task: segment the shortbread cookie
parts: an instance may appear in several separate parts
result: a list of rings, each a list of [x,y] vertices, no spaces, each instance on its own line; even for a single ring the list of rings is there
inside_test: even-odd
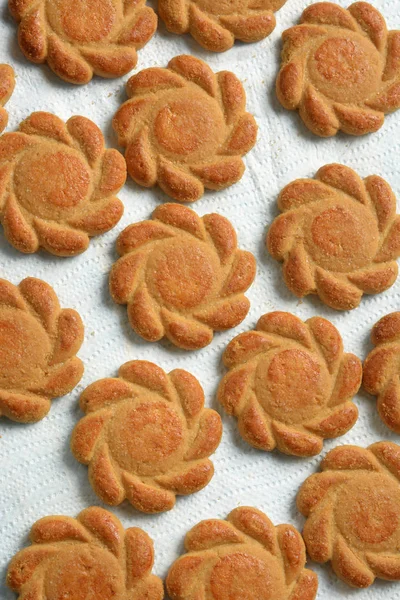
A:
[[[282,7],[286,0],[225,0],[221,1],[211,0],[158,0],[159,13],[169,31],[178,34],[190,33],[197,42],[206,49],[215,52],[224,52],[233,46],[235,39],[245,42],[255,42],[266,38],[274,30],[276,23],[274,12]]]
[[[376,131],[384,124],[384,114],[400,109],[400,31],[388,31],[383,17],[376,8],[365,2],[356,2],[346,9],[329,2],[318,2],[307,7],[303,13],[300,25],[292,27],[283,33],[282,65],[277,81],[277,95],[282,105],[289,110],[299,109],[300,115],[305,124],[314,134],[324,137],[334,136],[339,130],[352,135],[361,135]]]
[[[232,511],[226,521],[217,519],[202,521],[187,534],[185,541],[186,554],[173,564],[168,574],[166,584],[170,600],[315,600],[318,586],[317,574],[305,568],[306,559],[304,543],[298,531],[290,525],[280,525],[275,528],[266,515],[254,508],[241,507]]]
[[[20,551],[12,560],[8,570],[7,579],[8,586],[17,593],[19,600],[162,600],[164,596],[162,580],[151,574],[154,561],[154,553],[152,539],[142,530],[135,527],[124,530],[119,520],[111,513],[99,507],[91,507],[81,512],[76,519],[64,516],[51,516],[42,518],[33,525],[30,534],[31,546]]]
[[[103,135],[98,127],[89,119],[78,116],[70,118],[66,124],[52,113],[36,112],[20,124],[19,132],[5,134],[0,139],[0,218],[7,240],[18,250],[25,253],[35,253],[40,247],[57,256],[72,256],[82,253],[88,248],[90,236],[98,235],[114,227],[123,214],[123,204],[115,195],[126,182],[126,166],[123,157],[117,150],[105,148]]]
[[[309,477],[301,487],[297,500],[298,508],[307,519],[303,534],[309,556],[314,561],[321,563],[329,561],[338,577],[353,587],[365,588],[371,585],[376,577],[389,580],[400,580],[400,446],[390,442],[378,442],[366,449],[356,446],[339,446],[327,454],[321,465],[322,472]]]
[[[41,420],[50,411],[51,399],[68,393],[77,385],[83,374],[83,363],[76,355],[83,341],[84,330],[80,315],[73,309],[61,309],[55,291],[46,282],[33,278],[27,278],[16,287],[4,279],[0,279],[0,414],[14,421],[27,423]]]
[[[231,341],[224,353],[223,360],[229,371],[222,381],[218,391],[218,399],[228,413],[237,417],[240,434],[248,443],[261,450],[272,451],[275,447],[287,454],[299,456],[312,456],[321,452],[324,439],[341,436],[354,425],[358,417],[358,409],[351,400],[360,387],[362,374],[361,361],[352,354],[344,353],[342,339],[336,328],[328,321],[317,316],[304,322],[290,313],[272,312],[261,317],[255,330],[240,334]]]
[[[89,478],[94,490],[103,501],[111,505],[118,505],[126,498],[136,509],[148,513],[155,513],[170,510],[175,505],[176,495],[187,495],[199,491],[209,483],[214,473],[213,463],[207,458],[218,448],[222,433],[221,417],[213,410],[204,408],[204,393],[198,381],[186,371],[177,369],[167,374],[155,364],[145,361],[131,361],[121,366],[118,378],[103,379],[90,385],[82,394],[80,404],[86,415],[76,426],[72,436],[71,447],[74,456],[81,462],[89,465]]]
[[[204,194],[204,189],[221,190],[239,181],[244,173],[244,164],[241,157],[255,145],[257,134],[257,126],[253,116],[246,112],[246,98],[243,86],[233,73],[224,71],[215,75],[206,63],[195,57],[182,55],[171,60],[167,68],[151,68],[143,70],[128,81],[127,92],[130,99],[122,105],[113,120],[113,126],[118,135],[119,144],[126,148],[125,156],[130,176],[141,186],[151,187],[158,183],[164,192],[176,200],[189,203],[197,200]]]
[[[154,342],[165,336],[178,347],[189,350],[199,349],[211,343],[214,330],[225,330],[237,326],[249,312],[250,303],[244,294],[254,280],[256,269],[255,257],[247,251],[238,250],[236,233],[228,220],[217,214],[210,214],[201,218],[190,208],[175,204],[165,204],[154,211],[152,219],[128,226],[120,235],[117,241],[117,249],[121,257],[113,267],[110,276],[110,292],[115,302],[128,305],[128,315],[130,323],[135,332],[146,340]]]
[[[8,114],[4,106],[10,98],[14,90],[15,86],[15,76],[14,71],[10,65],[6,64],[0,64],[0,134],[4,130],[8,123]]]
[[[276,218],[270,227],[267,238],[267,247],[272,257],[283,262],[283,275],[287,286],[298,297],[316,293],[324,303],[337,310],[349,310],[358,306],[363,294],[375,294],[385,291],[395,282],[398,272],[396,260],[400,255],[400,215],[396,215],[396,199],[388,183],[378,176],[370,176],[363,180],[351,169],[342,165],[332,164],[321,168],[314,179],[299,179],[285,187],[278,198],[278,206],[283,214]]]
[[[377,397],[377,406],[380,417],[385,424],[396,433],[400,435],[400,312],[394,312],[380,319],[372,329],[371,340],[376,347],[370,353],[364,363],[363,385],[366,390]]]
[[[54,73],[67,82],[78,84],[88,83],[94,74],[108,78],[119,77],[131,71],[137,65],[137,50],[143,47],[155,33],[157,26],[157,18],[153,10],[145,5],[147,0],[68,0],[8,0],[11,13],[19,24],[18,39],[22,51],[27,59],[35,63],[47,63]]]

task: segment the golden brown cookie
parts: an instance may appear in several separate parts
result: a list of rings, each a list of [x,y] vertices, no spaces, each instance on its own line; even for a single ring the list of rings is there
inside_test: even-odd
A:
[[[314,134],[324,137],[334,136],[339,130],[352,135],[361,135],[376,131],[384,124],[384,114],[400,109],[400,31],[388,31],[383,17],[377,9],[365,2],[356,2],[346,9],[329,2],[318,2],[307,7],[303,13],[300,24],[283,32],[282,64],[276,87],[279,101],[288,110],[298,109],[303,122]]]
[[[371,394],[377,396],[377,406],[380,417],[385,424],[396,433],[400,434],[400,312],[394,312],[380,319],[372,329],[371,340],[375,347],[369,354],[364,362],[363,381],[364,388]]]
[[[299,179],[285,187],[278,198],[278,206],[283,214],[274,220],[269,230],[266,243],[272,257],[283,262],[283,275],[287,286],[298,297],[316,293],[324,303],[337,310],[349,310],[358,306],[363,294],[375,294],[385,291],[395,282],[398,272],[396,260],[400,255],[400,215],[396,215],[396,199],[388,183],[379,176],[370,176],[363,180],[351,169],[343,165],[331,164],[321,168],[314,179]]]
[[[376,577],[389,580],[400,580],[400,446],[390,442],[378,442],[366,449],[348,445],[335,448],[327,454],[321,465],[322,472],[309,477],[301,487],[297,500],[298,508],[307,519],[303,533],[308,553],[313,561],[323,563],[330,561],[337,576],[353,587],[362,588],[370,586]]]
[[[197,42],[206,49],[215,52],[224,52],[233,46],[235,39],[245,42],[255,42],[264,39],[274,30],[276,23],[274,12],[282,7],[287,0],[158,0],[159,14],[170,32],[178,34],[190,33]]]
[[[7,240],[18,250],[25,253],[34,253],[41,247],[58,256],[73,256],[85,251],[89,244],[89,237],[101,234],[115,226],[123,214],[123,204],[115,195],[126,182],[126,167],[123,157],[117,150],[105,148],[103,135],[98,127],[87,118],[76,116],[69,119],[66,124],[53,114],[37,111],[20,124],[19,132],[5,134],[0,139],[0,218]]]
[[[11,561],[7,575],[7,585],[18,594],[19,600],[90,600],[162,600],[164,596],[162,580],[151,574],[154,561],[154,553],[152,539],[142,530],[135,527],[124,530],[119,520],[111,513],[99,507],[91,507],[82,511],[76,519],[64,516],[51,516],[42,518],[33,525],[30,534],[31,546],[20,551]]]
[[[33,278],[26,278],[16,287],[4,279],[0,279],[0,414],[12,420],[26,423],[39,421],[49,412],[52,398],[65,395],[77,385],[83,374],[83,363],[76,355],[83,342],[84,330],[80,315],[74,310],[60,308],[58,299],[53,289],[46,282]]]
[[[164,192],[176,200],[189,203],[197,200],[204,194],[204,188],[220,190],[240,181],[245,169],[242,157],[256,144],[257,126],[253,116],[246,112],[246,95],[241,83],[233,73],[226,71],[215,74],[205,62],[192,56],[182,55],[172,59],[166,68],[151,68],[143,70],[128,81],[127,92],[130,99],[122,105],[113,120],[113,126],[118,135],[119,144],[127,149],[125,155],[129,174],[140,186],[151,187],[158,183]]]
[[[107,78],[120,77],[133,69],[137,62],[137,50],[143,47],[155,33],[157,26],[157,17],[152,9],[145,6],[147,0],[67,0],[9,0],[9,10],[19,24],[18,39],[22,51],[27,59],[35,63],[47,63],[54,72],[65,81],[76,84],[84,84],[89,82],[94,74]]]
[[[256,269],[255,257],[249,252],[238,249],[235,230],[227,219],[217,214],[210,214],[201,218],[192,210],[179,204],[164,204],[154,211],[152,219],[128,226],[120,235],[117,241],[117,249],[121,257],[113,267],[110,276],[110,292],[115,302],[128,305],[128,315],[131,326],[137,334],[149,341],[159,341],[164,335],[178,347],[189,350],[202,348],[212,342],[214,330],[226,330],[238,325],[248,313],[250,303],[244,294],[254,280]]]
[[[352,354],[344,353],[342,339],[336,328],[328,321],[317,316],[304,322],[290,313],[272,312],[261,317],[255,330],[240,334],[231,341],[223,354],[223,362],[229,370],[219,386],[218,398],[228,414],[236,416],[240,433],[247,442],[259,449],[270,451],[277,447],[281,452],[302,457],[315,455],[322,451],[324,438],[335,438],[347,432],[357,422],[358,410],[351,400],[361,385],[362,369],[360,360]]]
[[[177,369],[167,374],[155,364],[145,361],[131,361],[121,366],[118,378],[103,379],[90,385],[82,394],[80,404],[86,415],[76,426],[72,435],[71,448],[74,455],[80,462],[89,465],[89,478],[94,490],[103,501],[111,505],[118,505],[126,498],[136,509],[148,513],[155,513],[170,510],[175,505],[176,495],[187,495],[199,491],[209,483],[214,473],[213,463],[207,458],[218,448],[222,433],[221,419],[215,411],[204,408],[204,393],[198,381],[186,371]]]
[[[10,65],[6,64],[0,64],[0,133],[4,130],[8,123],[8,114],[4,106],[10,98],[14,90],[15,86],[15,76],[14,71]]]
[[[172,565],[166,581],[167,591],[172,600],[315,600],[318,586],[317,574],[305,568],[306,559],[304,543],[298,531],[290,525],[280,525],[275,528],[266,515],[254,508],[241,507],[232,511],[226,520],[213,519],[200,522],[186,535],[185,544],[187,554],[180,558]]]

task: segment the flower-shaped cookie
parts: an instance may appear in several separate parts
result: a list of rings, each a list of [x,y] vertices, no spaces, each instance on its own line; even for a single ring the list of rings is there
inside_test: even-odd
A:
[[[400,215],[396,215],[396,199],[388,183],[378,176],[367,177],[364,181],[352,170],[342,165],[332,164],[321,168],[314,179],[299,179],[285,187],[278,198],[278,208],[284,213],[275,219],[268,232],[267,246],[272,257],[283,262],[283,274],[287,286],[296,296],[301,297],[316,293],[324,303],[337,310],[349,310],[358,306],[363,293],[372,294],[379,293],[387,289],[395,282],[398,272],[396,260],[400,255]]]
[[[343,446],[335,448],[327,454],[321,465],[322,472],[310,476],[301,487],[297,500],[298,509],[307,517],[303,533],[308,553],[313,561],[323,563],[330,561],[336,574],[349,585],[359,588],[369,587],[376,577],[389,580],[400,580],[400,446],[390,442],[378,442],[366,449],[355,446]]]
[[[14,71],[10,65],[6,64],[0,64],[0,133],[4,130],[8,123],[8,114],[4,106],[10,98],[14,90],[15,86],[15,76]]]
[[[208,50],[216,52],[224,52],[233,46],[235,38],[245,42],[254,42],[264,39],[274,30],[276,23],[274,12],[283,6],[286,0],[224,0],[220,1],[210,0],[159,0],[159,14],[164,21],[168,30],[177,34],[190,33],[199,44]]]
[[[50,410],[52,398],[65,395],[75,387],[83,375],[83,365],[80,359],[75,356],[83,341],[83,324],[78,313],[70,308],[61,310],[55,291],[46,282],[33,278],[27,278],[16,287],[4,279],[0,279],[0,414],[13,420],[26,423],[40,421]]]
[[[18,39],[22,51],[27,59],[35,63],[47,63],[54,72],[65,81],[76,84],[84,84],[90,81],[94,74],[107,78],[120,77],[133,69],[137,62],[137,50],[143,47],[155,33],[157,26],[157,17],[152,9],[145,6],[147,0],[51,0],[8,0],[11,13],[19,24]]]
[[[353,135],[361,135],[376,131],[383,125],[385,114],[400,108],[400,62],[399,57],[400,31],[388,31],[383,16],[372,6],[365,2],[357,2],[351,5],[348,10],[329,2],[319,2],[306,8],[302,15],[301,24],[283,32],[282,66],[277,81],[277,95],[282,105],[289,110],[299,109],[300,115],[305,124],[314,134],[324,137],[333,136],[340,130]]]
[[[237,417],[239,430],[243,438],[254,447],[268,451],[276,448],[287,454],[302,456],[316,455],[322,450],[324,438],[333,438],[343,435],[354,425],[358,417],[358,410],[351,400],[360,387],[362,374],[361,362],[356,356],[343,352],[343,344],[339,331],[328,321],[317,316],[304,322],[290,313],[272,312],[261,317],[255,330],[240,334],[230,342],[223,356],[223,360],[229,371],[220,384],[217,397],[228,413]]]
[[[20,551],[12,560],[8,569],[7,582],[8,586],[17,593],[20,600],[90,600],[162,600],[164,596],[162,580],[151,574],[154,561],[153,542],[144,531],[134,527],[124,530],[119,520],[111,513],[99,507],[91,507],[81,512],[76,519],[64,516],[50,516],[41,519],[34,524],[30,532],[31,546]]]
[[[113,228],[123,215],[123,204],[115,195],[126,182],[126,167],[123,157],[117,150],[105,148],[103,135],[98,127],[89,119],[78,116],[70,118],[66,124],[52,113],[36,112],[20,124],[19,132],[5,134],[0,139],[0,218],[7,239],[18,250],[25,253],[34,253],[41,247],[53,254],[61,256],[71,256],[84,252],[89,244],[89,237],[103,233]]]
[[[188,554],[178,559],[171,567],[166,582],[168,593],[172,600],[313,600],[316,596],[318,585],[317,574],[304,568],[306,560],[304,543],[298,531],[290,525],[281,525],[274,527],[270,520],[259,510],[248,507],[241,507],[232,511],[226,520],[210,520],[202,521],[186,534],[185,545]]]
[[[156,513],[172,509],[175,504],[177,494],[186,495],[199,491],[209,483],[214,473],[213,463],[207,458],[218,448],[222,433],[221,419],[215,411],[204,408],[204,393],[198,381],[186,371],[174,370],[168,375],[155,364],[145,361],[130,361],[119,369],[119,378],[103,379],[89,386],[82,394],[79,404],[86,415],[75,427],[71,442],[71,449],[78,461],[89,465],[89,479],[95,491],[102,500],[111,505],[119,505],[126,497],[137,510],[149,513]]]
[[[176,204],[164,204],[153,212],[153,219],[128,226],[120,235],[117,241],[118,252],[122,256],[113,267],[110,276],[110,291],[115,302],[128,305],[128,314],[131,326],[140,336],[149,341],[158,341],[165,335],[173,344],[184,349],[199,349],[209,344],[213,338],[213,330],[224,330],[237,326],[247,315],[250,304],[244,293],[254,280],[256,268],[254,256],[246,251],[238,250],[236,233],[227,219],[217,214],[210,214],[200,218],[192,209]]]
[[[228,187],[241,179],[244,171],[244,164],[242,158],[256,143],[257,127],[253,116],[246,112],[246,98],[243,86],[233,73],[226,71],[215,74],[205,62],[192,56],[181,55],[171,60],[167,68],[151,68],[143,70],[128,81],[127,92],[130,99],[122,105],[113,120],[113,126],[118,135],[120,145],[127,148],[125,156],[130,176],[140,185],[150,187],[157,183],[168,195],[179,201],[190,202],[198,200],[204,194],[204,188],[218,190]]]
[[[372,329],[371,340],[376,347],[367,357],[364,363],[363,384],[366,390],[377,397],[377,408],[382,421],[393,431],[400,434],[400,312],[394,312],[380,319]]]

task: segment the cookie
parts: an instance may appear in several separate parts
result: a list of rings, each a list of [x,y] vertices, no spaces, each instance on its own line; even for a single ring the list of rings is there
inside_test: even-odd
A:
[[[148,341],[156,342],[165,336],[175,345],[186,350],[199,349],[211,343],[214,331],[226,330],[236,326],[247,316],[251,302],[243,295],[255,278],[256,265],[254,256],[249,252],[238,249],[235,230],[227,219],[217,214],[210,214],[201,218],[192,210],[179,204],[163,204],[153,212],[152,219],[128,226],[120,235],[117,241],[117,250],[121,257],[113,266],[110,276],[110,292],[115,302],[128,305],[128,317],[134,331]]]
[[[152,539],[141,529],[134,527],[125,530],[119,520],[111,513],[99,507],[91,507],[82,511],[76,519],[64,516],[50,516],[42,518],[33,525],[30,534],[31,546],[20,551],[11,561],[7,575],[7,585],[17,593],[20,600],[80,599],[109,600],[162,600],[164,596],[162,581],[151,573],[154,561],[154,553]]]
[[[118,136],[119,144],[127,149],[125,155],[129,174],[135,182],[144,187],[151,187],[158,184],[166,194],[179,201],[190,202],[198,200],[204,193],[204,189],[221,190],[239,181],[243,175],[245,167],[241,157],[255,145],[257,134],[257,126],[253,116],[246,112],[246,98],[243,86],[233,73],[226,71],[215,74],[205,62],[192,56],[182,55],[172,59],[166,68],[151,68],[143,70],[128,81],[127,92],[130,99],[122,105],[114,117],[113,126]]]
[[[66,124],[52,113],[36,112],[21,123],[18,132],[5,134],[0,139],[0,218],[6,237],[12,246],[24,253],[35,253],[40,247],[55,255],[62,256],[73,256],[84,252],[88,247],[90,237],[106,232],[115,226],[123,214],[123,204],[115,195],[126,182],[126,167],[123,157],[117,150],[105,148],[103,135],[98,127],[87,118],[76,116],[69,119]]]
[[[223,361],[229,371],[222,380],[218,390],[218,399],[228,414],[237,416],[240,435],[251,445],[262,450],[271,451],[277,448],[284,453],[302,457],[315,455],[321,452],[324,439],[338,437],[346,433],[357,421],[358,411],[352,399],[360,387],[362,374],[361,361],[352,354],[344,353],[342,339],[336,328],[326,319],[315,317],[304,322],[290,313],[282,312],[272,312],[261,317],[255,330],[240,334],[231,341],[224,352]]]
[[[372,329],[371,340],[375,347],[369,354],[364,362],[363,377],[363,385],[367,392],[377,397],[377,406],[379,415],[383,422],[395,433],[400,434],[400,316],[400,312],[394,312],[380,319]]]
[[[17,287],[5,280],[0,278],[0,416],[4,415],[14,421],[29,423],[41,420],[50,411],[51,399],[68,393],[77,385],[83,374],[83,363],[76,355],[83,342],[84,330],[80,315],[74,310],[60,308],[58,299],[53,289],[46,282],[33,278],[26,278]]]
[[[222,52],[232,48],[236,38],[243,42],[257,42],[267,37],[274,30],[276,23],[274,12],[282,7],[286,0],[225,0],[217,2],[213,0],[159,0],[159,14],[170,32],[178,34],[190,33],[197,42],[205,49],[215,52]]]
[[[142,48],[151,38],[157,29],[157,18],[153,10],[145,5],[147,0],[69,0],[9,0],[9,10],[19,24],[18,39],[22,51],[26,58],[34,63],[46,63],[61,79],[74,84],[86,84],[91,80],[94,74],[107,78],[119,77],[131,71],[137,65],[137,49]]]
[[[4,106],[10,98],[14,90],[15,86],[15,76],[14,71],[10,65],[6,64],[0,64],[0,134],[5,129],[8,123],[8,114]]]
[[[177,369],[167,374],[155,364],[145,361],[131,361],[121,366],[118,378],[103,379],[92,384],[81,394],[80,405],[86,416],[77,424],[72,435],[71,448],[76,459],[89,466],[89,478],[94,491],[105,503],[115,506],[120,504],[126,498],[136,509],[146,513],[156,513],[173,509],[177,495],[188,495],[203,489],[210,481],[214,472],[213,464],[208,458],[218,447],[222,433],[221,419],[215,411],[204,408],[204,393],[198,381],[186,371]]]
[[[396,215],[396,199],[388,183],[378,176],[370,176],[363,180],[351,169],[342,165],[332,164],[321,168],[314,179],[299,179],[285,187],[278,198],[278,206],[282,214],[273,221],[267,236],[267,248],[272,257],[283,262],[283,274],[286,285],[299,298],[316,293],[324,303],[337,310],[351,310],[359,305],[362,295],[380,293],[391,287],[397,278],[398,270],[396,260],[400,255],[400,215]]]
[[[317,574],[304,568],[306,561],[304,542],[296,529],[290,525],[280,525],[275,528],[266,515],[254,508],[241,507],[232,511],[226,520],[213,519],[200,522],[186,535],[185,544],[187,554],[180,558],[172,565],[166,580],[167,591],[172,600],[315,600],[318,586]]]
[[[366,449],[356,446],[340,446],[330,451],[321,463],[322,472],[309,477],[301,487],[297,500],[297,507],[307,519],[303,534],[309,556],[315,562],[324,563],[330,561],[337,576],[351,586],[358,588],[367,588],[378,578],[395,581],[400,579],[400,446],[386,441],[373,444]]]
[[[329,2],[318,2],[307,7],[301,16],[301,24],[286,30],[283,34],[282,66],[278,76],[276,88],[279,101],[288,110],[298,110],[305,125],[315,134],[322,137],[334,136],[339,130],[352,135],[362,135],[376,131],[384,124],[384,115],[400,108],[400,31],[388,31],[383,17],[377,9],[365,2],[356,2],[346,9]]]

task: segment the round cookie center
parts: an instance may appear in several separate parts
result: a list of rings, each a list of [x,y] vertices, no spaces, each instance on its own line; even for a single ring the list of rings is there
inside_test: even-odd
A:
[[[47,362],[51,349],[49,339],[44,330],[34,317],[17,309],[7,308],[0,308],[0,389],[16,389],[22,390],[33,387],[42,381]]]
[[[221,15],[229,15],[237,13],[241,13],[247,8],[248,2],[247,0],[218,0],[220,1],[212,0],[194,0],[194,3],[202,10],[210,14]]]
[[[116,9],[112,0],[56,0],[55,4],[49,7],[51,12],[55,11],[54,18],[50,20],[54,22],[54,29],[63,33],[72,41],[85,43],[98,42],[106,38],[113,28],[116,18]],[[55,0],[51,0],[52,5]]]
[[[342,205],[333,206],[322,212],[315,217],[311,226],[310,253],[319,265],[330,270],[340,272],[350,272],[369,265],[377,252],[379,240],[379,234],[377,225],[370,213],[361,206],[354,203],[349,207]]]
[[[333,100],[346,103],[364,99],[373,94],[381,82],[382,70],[382,57],[376,49],[368,39],[354,36],[349,38],[330,38],[323,42],[316,51],[311,59],[311,77],[318,89]]]
[[[137,405],[125,404],[116,412],[110,428],[109,443],[110,449],[114,458],[121,467],[131,472],[137,472],[141,474],[149,474],[161,469],[171,459],[177,456],[184,440],[184,430],[182,420],[174,409],[165,402],[149,400]]]
[[[369,473],[346,484],[339,494],[336,507],[336,518],[341,530],[346,537],[351,534],[355,544],[361,547],[365,544],[372,545],[384,543],[398,530],[400,515],[400,489],[388,477],[373,473]]]
[[[204,244],[192,242],[189,240],[185,243],[172,244],[168,247],[164,245],[161,252],[157,254],[147,272],[158,294],[166,305],[178,309],[190,309],[199,305],[211,293],[217,274],[216,258],[208,247]]]
[[[123,600],[125,596],[123,575],[116,559],[111,553],[99,548],[83,546],[81,549],[78,544],[62,554],[52,563],[45,580],[46,600]]]
[[[21,204],[32,214],[44,218],[55,219],[70,215],[80,204],[86,200],[89,190],[91,178],[89,170],[79,155],[73,151],[61,149],[45,149],[35,148],[26,152],[17,165],[14,177],[14,185],[17,197]]]
[[[214,600],[281,600],[285,597],[285,589],[280,565],[272,558],[266,556],[264,561],[250,554],[243,552],[239,552],[222,558],[216,563],[211,575],[210,586]]]
[[[270,361],[267,356],[259,362],[256,372],[256,394],[267,412],[271,417],[287,423],[300,423],[315,416],[327,400],[329,392],[325,370],[315,358],[305,351],[295,348],[279,352]]]
[[[217,145],[224,126],[221,115],[215,103],[205,95],[203,99],[190,97],[172,100],[162,107],[155,118],[154,127],[155,136],[162,150],[186,159],[191,155],[198,155],[206,152],[208,159],[208,153],[212,153]]]

